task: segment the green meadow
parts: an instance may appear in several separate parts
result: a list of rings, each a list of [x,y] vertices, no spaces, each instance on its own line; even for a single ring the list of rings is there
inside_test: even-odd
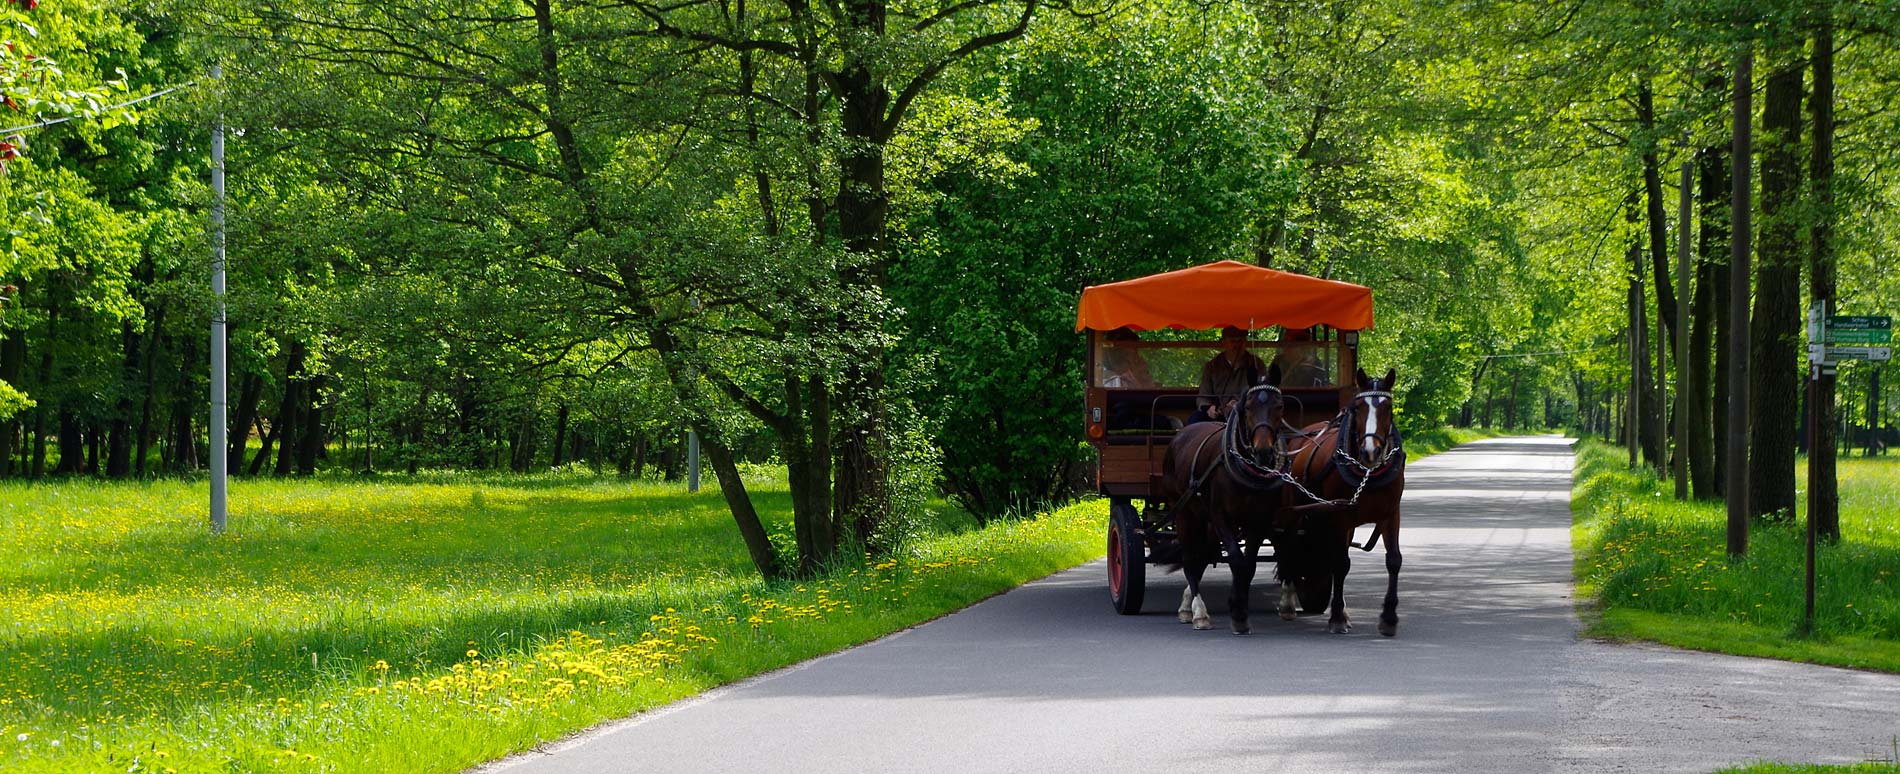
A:
[[[1672,498],[1673,486],[1645,472],[1628,470],[1624,451],[1589,441],[1580,447],[1575,477],[1573,534],[1580,594],[1595,602],[1588,631],[1595,636],[1651,640],[1679,647],[1900,672],[1900,457],[1839,459],[1841,541],[1818,547],[1815,625],[1811,636],[1797,631],[1804,607],[1805,511],[1787,523],[1753,522],[1747,555],[1731,559],[1726,552],[1726,508],[1719,502],[1681,502]]]
[[[717,492],[685,493],[682,486],[557,476],[448,478],[366,482],[344,479],[239,482],[233,487],[230,530],[218,537],[206,530],[204,482],[0,484],[0,529],[10,536],[0,551],[0,770],[10,772],[455,771],[592,725],[902,629],[1100,554],[1105,503],[1085,502],[1028,520],[1002,521],[980,530],[948,506],[938,508],[939,530],[887,558],[859,560],[803,583],[768,584],[756,577]],[[781,485],[755,481],[772,528],[789,533],[789,499]]]

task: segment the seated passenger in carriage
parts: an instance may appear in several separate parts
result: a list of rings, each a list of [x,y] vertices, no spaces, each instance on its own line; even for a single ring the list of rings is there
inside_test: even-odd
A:
[[[1132,343],[1140,341],[1139,335],[1126,326],[1107,332],[1104,337],[1107,346],[1102,349],[1100,361],[1101,386],[1108,388],[1145,390],[1159,387],[1146,360]],[[1151,413],[1151,401],[1144,398],[1132,399],[1111,399],[1109,403],[1108,429],[1113,430],[1173,430],[1180,422],[1167,416]]]
[[[1103,370],[1102,386],[1109,388],[1154,388],[1156,384],[1146,360],[1130,343],[1140,340],[1138,334],[1125,326],[1108,332],[1104,335],[1108,345],[1102,352],[1101,366]]]
[[[1331,378],[1326,363],[1320,358],[1313,343],[1314,337],[1311,329],[1293,328],[1284,331],[1280,340],[1280,348],[1273,361],[1282,371],[1282,387],[1318,387],[1331,385]]]
[[[1222,351],[1206,363],[1201,370],[1196,412],[1189,418],[1189,423],[1221,420],[1225,409],[1260,381],[1267,372],[1267,368],[1256,355],[1247,350],[1247,331],[1228,325],[1221,332]]]

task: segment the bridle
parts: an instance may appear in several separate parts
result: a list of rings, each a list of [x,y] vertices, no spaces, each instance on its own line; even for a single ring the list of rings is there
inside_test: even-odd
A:
[[[1341,476],[1356,487],[1350,503],[1354,505],[1368,485],[1376,480],[1382,482],[1403,467],[1404,455],[1401,433],[1394,421],[1384,433],[1385,452],[1376,459],[1363,462],[1358,458],[1358,451],[1368,439],[1379,440],[1379,432],[1361,432],[1355,437],[1348,437],[1353,426],[1355,407],[1364,402],[1364,410],[1370,414],[1378,409],[1376,400],[1392,401],[1393,395],[1376,379],[1371,382],[1371,389],[1361,391],[1349,401],[1336,420],[1338,427],[1333,457]],[[1397,466],[1392,465],[1396,458]]]
[[[1360,392],[1350,399],[1328,426],[1311,435],[1294,430],[1291,436],[1312,438],[1314,444],[1330,430],[1337,436],[1332,456],[1332,466],[1346,483],[1354,488],[1348,499],[1327,499],[1311,491],[1292,475],[1283,473],[1285,480],[1313,502],[1354,507],[1370,485],[1385,483],[1403,469],[1405,459],[1400,430],[1394,422],[1385,433],[1387,439],[1386,452],[1369,465],[1360,461],[1347,442],[1356,406],[1364,401],[1364,410],[1370,412],[1379,408],[1372,402],[1379,399],[1392,400],[1394,396],[1377,380],[1372,380],[1372,388]],[[1379,433],[1362,432],[1354,441],[1362,442],[1368,438],[1378,438]]]
[[[1230,468],[1236,465],[1257,477],[1283,478],[1281,469],[1286,459],[1282,442],[1275,426],[1284,422],[1283,417],[1273,416],[1272,406],[1283,406],[1284,394],[1276,385],[1260,384],[1252,387],[1243,395],[1240,406],[1230,414],[1226,423],[1224,443]],[[1251,439],[1263,428],[1269,428],[1269,437],[1274,439],[1269,451],[1268,462],[1263,464],[1247,453],[1254,449]],[[1251,419],[1251,425],[1242,433],[1243,417]]]
[[[1363,448],[1366,440],[1382,440],[1388,450],[1369,467],[1362,464],[1361,467],[1369,472],[1382,468],[1393,456],[1392,449],[1399,445],[1397,424],[1390,424],[1384,433],[1373,431],[1363,431],[1351,438],[1351,451],[1346,451],[1346,437],[1352,425],[1356,407],[1363,401],[1365,411],[1369,416],[1379,408],[1375,401],[1382,399],[1389,402],[1393,399],[1392,393],[1382,389],[1375,379],[1372,389],[1360,392],[1353,397],[1342,411],[1339,433],[1342,443],[1336,444],[1335,454],[1344,454],[1357,463],[1357,450]]]

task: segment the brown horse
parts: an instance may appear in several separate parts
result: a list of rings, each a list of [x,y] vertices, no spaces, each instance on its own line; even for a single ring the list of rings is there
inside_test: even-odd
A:
[[[1225,410],[1226,422],[1199,422],[1182,429],[1170,444],[1164,459],[1160,495],[1172,505],[1188,585],[1178,612],[1179,620],[1201,630],[1214,628],[1199,590],[1206,567],[1219,560],[1223,547],[1234,578],[1228,604],[1235,634],[1249,633],[1248,591],[1256,568],[1258,550],[1269,535],[1273,518],[1283,501],[1284,475],[1278,468],[1282,461],[1278,430],[1284,422],[1283,396],[1279,389],[1280,369],[1270,367],[1264,383],[1253,387]]]
[[[1329,631],[1346,634],[1351,627],[1343,602],[1343,583],[1349,570],[1353,532],[1359,525],[1371,524],[1374,528],[1363,549],[1369,551],[1383,536],[1388,585],[1377,629],[1384,637],[1397,634],[1397,583],[1402,564],[1400,545],[1400,502],[1404,487],[1404,452],[1399,432],[1393,420],[1393,398],[1390,390],[1397,377],[1392,369],[1381,379],[1371,379],[1362,369],[1356,373],[1358,393],[1332,421],[1306,426],[1288,445],[1289,470],[1300,485],[1328,503],[1313,512],[1320,528],[1312,529],[1297,561],[1282,560],[1277,571],[1283,583],[1279,613],[1290,619],[1298,585],[1331,585]]]

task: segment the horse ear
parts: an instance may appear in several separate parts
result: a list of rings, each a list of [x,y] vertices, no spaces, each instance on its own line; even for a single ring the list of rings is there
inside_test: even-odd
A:
[[[1283,376],[1282,370],[1280,365],[1277,361],[1269,366],[1264,383],[1271,386],[1279,387],[1282,382]]]
[[[1368,374],[1361,368],[1355,368],[1356,386],[1363,390],[1368,388],[1368,384],[1371,380]]]
[[[1388,392],[1396,383],[1396,368],[1389,368],[1387,373],[1385,374],[1383,383]]]

